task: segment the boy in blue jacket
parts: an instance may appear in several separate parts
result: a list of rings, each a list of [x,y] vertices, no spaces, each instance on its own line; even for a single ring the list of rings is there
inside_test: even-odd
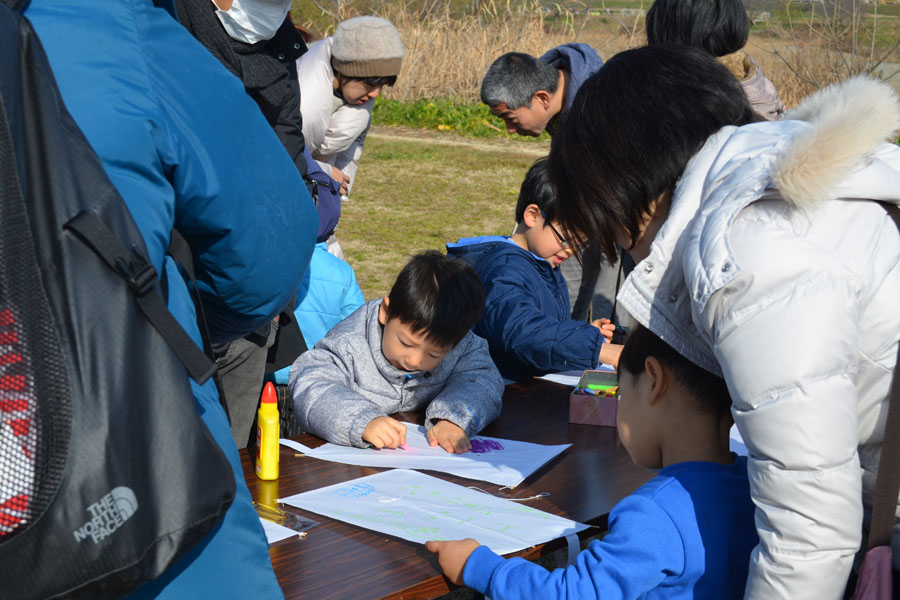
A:
[[[635,463],[646,468],[660,469],[658,475],[619,503],[609,514],[609,532],[579,554],[575,565],[550,571],[520,558],[503,559],[473,539],[427,543],[427,550],[438,553],[440,565],[452,582],[472,587],[496,600],[511,598],[622,598],[742,598],[752,549],[758,543],[745,459],[729,452],[730,399],[724,380],[692,364],[646,328],[638,326],[627,341],[620,360],[618,424],[619,436]]]
[[[462,239],[447,245],[448,254],[462,258],[473,265],[485,289],[486,301],[484,314],[476,324],[474,332],[488,341],[491,356],[505,380],[518,381],[551,372],[596,368],[600,362],[616,365],[621,346],[607,343],[615,329],[608,319],[599,319],[590,323],[571,319],[568,291],[557,266],[572,256],[574,249],[555,224],[556,200],[547,172],[546,159],[541,158],[531,167],[522,184],[516,210],[517,228],[512,236],[486,236]]]

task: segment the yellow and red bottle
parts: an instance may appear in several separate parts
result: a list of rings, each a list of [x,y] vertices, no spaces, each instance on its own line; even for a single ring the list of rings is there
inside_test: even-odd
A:
[[[262,393],[260,406],[257,416],[257,444],[256,473],[257,477],[263,480],[273,480],[278,478],[279,472],[279,448],[280,426],[276,392],[273,383],[267,382]]]

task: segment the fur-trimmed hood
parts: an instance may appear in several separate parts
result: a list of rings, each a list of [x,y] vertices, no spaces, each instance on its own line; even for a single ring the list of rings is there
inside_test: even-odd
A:
[[[805,121],[811,124],[809,128],[797,134],[779,158],[772,174],[773,182],[786,200],[798,206],[808,206],[822,201],[840,197],[841,182],[847,179],[863,157],[875,151],[880,144],[896,141],[900,130],[900,100],[896,91],[883,82],[865,77],[858,77],[821,89],[808,97],[786,115],[788,119]]]

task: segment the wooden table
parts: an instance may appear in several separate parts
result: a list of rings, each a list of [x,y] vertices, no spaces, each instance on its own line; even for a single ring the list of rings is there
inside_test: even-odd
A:
[[[613,427],[568,424],[568,395],[572,388],[540,380],[507,386],[501,416],[481,433],[490,436],[546,444],[574,444],[510,493],[511,497],[526,497],[549,491],[549,497],[526,501],[528,506],[605,528],[607,515],[614,505],[654,474],[632,464]],[[346,599],[363,600],[371,598],[408,599],[433,598],[449,591],[448,583],[439,570],[436,558],[421,545],[367,530],[322,516],[290,508],[321,523],[302,540],[294,538],[270,545],[270,555],[277,576],[287,599]],[[295,457],[294,450],[281,446],[279,481],[264,482],[257,479],[247,450],[241,451],[245,477],[254,500],[279,498],[373,474],[384,470]],[[499,486],[485,482],[477,482],[437,472],[428,473],[462,485],[475,485],[494,494],[500,494]],[[560,546],[550,544],[526,550],[518,555],[531,559]],[[321,445],[322,441],[309,434],[296,438],[309,447]]]

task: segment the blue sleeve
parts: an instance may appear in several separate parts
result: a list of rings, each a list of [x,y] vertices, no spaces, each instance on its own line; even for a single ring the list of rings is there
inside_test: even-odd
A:
[[[340,316],[342,320],[364,305],[366,301],[356,278],[355,273],[351,266],[349,274],[349,279],[345,296],[344,297]]]
[[[588,548],[579,554],[575,565],[551,571],[520,558],[502,559],[482,545],[469,557],[463,572],[464,583],[495,600],[519,598],[540,599],[634,599],[659,586],[667,576],[680,574],[684,567],[683,543],[677,529],[668,514],[651,499],[640,495],[631,495],[616,506],[610,517],[610,532],[601,540],[592,542]]]
[[[171,60],[172,47],[200,44],[177,29],[160,27],[141,41],[147,59],[149,84],[156,94],[160,112],[158,129],[150,132],[157,140],[159,159],[173,189],[175,200],[174,225],[190,242],[209,327],[214,343],[235,339],[261,327],[288,303],[309,263],[318,222],[316,210],[298,170],[242,84],[207,52],[183,52],[179,60]]]
[[[487,340],[493,355],[504,375],[509,371],[500,365],[510,364],[533,373],[543,373],[577,369],[592,369],[597,367],[600,349],[604,339],[599,329],[587,323],[566,318],[560,319],[546,313],[535,300],[537,292],[531,288],[532,282],[519,274],[517,270],[499,266],[480,273],[485,288],[486,298],[485,312],[474,331]]]

